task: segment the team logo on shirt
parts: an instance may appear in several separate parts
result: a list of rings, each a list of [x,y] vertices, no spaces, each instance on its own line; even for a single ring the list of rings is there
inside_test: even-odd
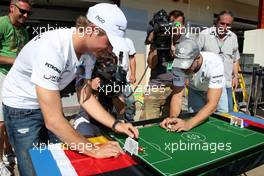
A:
[[[215,76],[211,77],[213,78],[222,78],[224,76],[222,75],[217,75]]]
[[[221,84],[223,79],[223,75],[215,75],[217,76],[213,76],[212,79],[212,83],[216,83]]]
[[[61,72],[62,71],[58,69],[58,68],[47,62],[46,61],[45,66],[47,66],[47,67],[52,69],[60,74]]]
[[[43,77],[44,79],[53,81],[54,82],[61,82],[59,81],[63,78],[57,76],[44,74]]]

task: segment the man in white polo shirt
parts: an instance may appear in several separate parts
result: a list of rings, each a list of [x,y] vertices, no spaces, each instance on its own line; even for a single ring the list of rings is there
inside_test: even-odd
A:
[[[208,118],[208,116],[216,110],[218,102],[219,102],[223,87],[225,83],[224,74],[224,69],[223,64],[221,58],[217,55],[213,53],[209,52],[201,52],[200,54],[199,48],[196,42],[190,39],[183,39],[177,46],[176,44],[175,58],[173,62],[173,83],[174,87],[173,91],[173,95],[170,106],[170,117],[165,119],[161,124],[161,127],[168,128],[169,124],[173,127],[169,130],[178,132],[183,131],[187,131],[198,125]],[[189,90],[188,95],[188,106],[191,111],[198,112],[195,116],[187,120],[180,119],[178,116],[180,113],[181,109],[185,83],[187,78],[190,78],[190,82],[188,86]]]
[[[124,101],[125,107],[125,109],[120,110],[125,112],[124,118],[129,122],[134,121],[135,109],[135,102],[134,97],[131,93],[132,91],[131,84],[134,84],[136,81],[136,57],[135,59],[136,52],[133,41],[129,38],[125,38],[127,45],[129,49],[128,51],[123,51],[117,48],[113,48],[113,51],[117,57],[123,56],[121,65],[124,71],[126,71],[127,75],[127,85],[122,90],[122,94],[120,97],[121,101]]]
[[[25,176],[30,176],[34,174],[32,165],[28,150],[41,142],[39,133],[45,125],[47,128],[51,143],[57,142],[55,135],[62,141],[75,148],[74,149],[91,157],[102,158],[118,156],[122,151],[117,142],[109,142],[99,147],[91,146],[84,137],[77,133],[63,116],[62,107],[59,91],[68,85],[76,76],[77,67],[82,60],[86,65],[90,61],[107,53],[112,51],[113,47],[127,50],[124,35],[127,24],[126,18],[121,10],[115,5],[105,3],[101,3],[89,8],[87,15],[88,22],[81,20],[79,22],[80,26],[75,29],[63,29],[46,32],[32,39],[22,50],[18,56],[14,65],[7,76],[3,86],[3,108],[5,123],[10,141],[15,150],[17,156],[20,175]],[[132,137],[138,137],[138,131],[130,124],[117,121],[108,113],[104,109],[91,93],[91,87],[85,83],[79,94],[79,101],[82,107],[95,119],[104,125],[118,132],[124,133]]]
[[[240,56],[238,48],[238,40],[236,34],[231,31],[230,29],[234,19],[233,13],[229,11],[222,11],[217,17],[215,26],[204,30],[200,33],[197,39],[197,42],[201,51],[205,51],[212,52],[219,55],[221,57],[224,64],[224,74],[226,81],[225,87],[224,88],[227,93],[223,92],[221,99],[227,99],[227,104],[219,104],[225,112],[233,112],[233,107],[232,88],[236,89],[238,85],[238,74],[239,62]]]

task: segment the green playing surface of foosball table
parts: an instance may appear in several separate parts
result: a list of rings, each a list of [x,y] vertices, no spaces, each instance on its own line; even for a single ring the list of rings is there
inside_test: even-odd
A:
[[[241,153],[249,151],[250,149],[259,148],[264,150],[264,134],[250,129],[237,127],[238,126],[232,126],[227,122],[211,117],[210,117],[208,121],[193,129],[191,131],[178,133],[172,132],[168,132],[164,129],[160,128],[156,123],[150,126],[139,128],[140,135],[138,141],[140,147],[144,148],[144,152],[139,152],[138,158],[156,171],[163,175],[178,175],[184,173],[222,161],[222,163],[228,162],[228,159],[234,157],[241,157]],[[111,133],[110,136],[119,142],[123,147],[126,136]]]

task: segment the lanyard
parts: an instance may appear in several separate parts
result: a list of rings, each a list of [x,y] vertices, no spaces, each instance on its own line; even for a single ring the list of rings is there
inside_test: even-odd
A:
[[[222,51],[223,45],[224,47],[225,42],[228,37],[229,34],[225,34],[227,35],[223,38],[223,41],[220,41],[219,37],[218,39],[216,32],[214,36],[214,37],[216,41],[217,45],[219,49],[219,53],[217,54],[224,54],[224,52]]]
[[[219,53],[218,54],[223,54],[222,48],[223,47],[226,40],[226,38],[222,42],[215,36],[215,39],[217,43],[217,45],[219,49]],[[220,41],[220,42],[219,41]],[[220,43],[221,42],[221,43]]]

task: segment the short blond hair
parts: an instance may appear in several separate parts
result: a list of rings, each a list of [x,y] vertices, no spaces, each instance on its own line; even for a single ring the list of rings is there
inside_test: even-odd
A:
[[[29,4],[31,6],[32,5],[32,1],[30,0],[11,0],[11,4],[17,4],[19,2],[23,2]]]
[[[92,26],[93,25],[95,25],[85,17],[83,16],[79,16],[76,21],[75,27],[76,27],[79,32],[84,32],[84,28],[85,29]],[[106,34],[104,30],[98,27],[99,28],[97,28],[99,32],[98,35],[104,35]]]

